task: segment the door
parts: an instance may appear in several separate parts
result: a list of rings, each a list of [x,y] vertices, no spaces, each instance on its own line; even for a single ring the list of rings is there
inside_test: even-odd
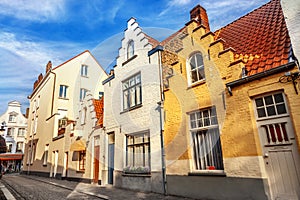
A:
[[[289,114],[287,105],[284,93],[280,92],[273,94],[269,94],[255,99],[256,114],[259,131],[259,135],[261,142],[266,172],[268,177],[269,186],[271,194],[271,199],[284,199],[289,200],[296,199],[300,199],[300,161],[298,148],[291,120]]]
[[[114,143],[110,144],[108,146],[108,184],[113,184],[113,180],[114,164]]]
[[[271,190],[272,199],[286,199],[290,200],[295,199],[295,200],[300,199],[300,185],[299,166],[300,168],[299,159],[299,155],[295,139],[293,135],[292,127],[290,127],[290,124],[280,120],[281,122],[277,123],[267,124],[262,126],[262,133],[266,140],[264,147],[264,157],[266,169],[268,175],[270,188]]]
[[[94,176],[93,181],[94,183],[98,183],[99,177],[99,166],[100,150],[100,146],[98,145],[99,146],[94,146]]]
[[[64,168],[62,176],[65,177],[69,176],[68,175],[68,152],[65,152],[64,159]]]

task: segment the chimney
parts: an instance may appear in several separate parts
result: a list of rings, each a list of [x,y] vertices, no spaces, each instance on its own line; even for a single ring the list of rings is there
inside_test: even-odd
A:
[[[207,32],[211,31],[210,30],[208,18],[207,14],[205,9],[199,5],[195,6],[190,12],[190,20],[194,20],[197,21],[198,25],[203,25],[206,29]]]
[[[52,65],[51,61],[49,61],[46,66],[46,73],[47,73],[52,70]]]

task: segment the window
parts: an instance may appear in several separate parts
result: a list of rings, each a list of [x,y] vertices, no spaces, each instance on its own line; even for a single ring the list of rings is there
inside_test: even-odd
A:
[[[85,76],[86,78],[88,70],[88,66],[86,65],[82,65],[81,68],[81,76]]]
[[[201,53],[197,53],[193,55],[192,55],[189,60],[188,63],[189,80],[190,84],[200,81],[205,79],[204,67],[203,58]]]
[[[67,98],[67,92],[68,86],[64,85],[60,85],[59,96],[61,98]]]
[[[18,131],[18,137],[22,137],[25,136],[25,128],[19,128]]]
[[[220,137],[218,124],[217,119],[216,111],[214,107],[212,108],[198,111],[190,114],[190,129],[192,137],[193,146],[193,153],[194,165],[196,170],[223,170],[222,152],[221,147]]]
[[[82,101],[85,97],[88,91],[89,90],[81,88],[80,91],[80,101]]]
[[[139,74],[137,74],[124,81],[123,82],[123,106],[124,110],[129,110],[129,109],[142,104],[142,100],[141,81],[141,75]]]
[[[7,136],[12,136],[13,138],[14,134],[14,128],[8,128],[7,131]]]
[[[9,120],[7,121],[12,122],[16,122],[16,115],[10,114],[9,116]]]
[[[147,131],[147,133],[131,135],[127,135],[126,138],[126,166],[137,167],[146,167],[150,168],[150,141],[149,134]]]
[[[58,135],[64,134],[65,133],[65,129],[67,125],[67,119],[68,121],[67,117],[65,117],[58,120]]]
[[[33,164],[35,158],[35,154],[36,148],[35,150],[36,146],[33,142],[33,144],[31,151],[32,149],[31,153],[31,157],[30,164]]]
[[[129,59],[134,56],[134,41],[132,40],[130,40],[127,47],[127,59]]]
[[[104,93],[105,92],[99,92],[99,99],[101,99],[103,97]]]
[[[47,166],[48,158],[49,144],[46,144],[45,147],[43,158],[43,163],[44,167],[46,164]]]
[[[23,148],[24,144],[23,142],[17,142],[17,152],[23,152]]]
[[[81,111],[81,115],[80,124],[83,125],[85,124],[86,120],[86,115],[87,109],[85,106]]]
[[[12,152],[12,148],[13,144],[8,144],[8,151],[6,152]]]
[[[80,171],[84,171],[85,169],[85,165],[86,155],[86,151],[80,151],[79,154],[79,169]]]
[[[38,96],[36,102],[36,109],[39,109],[40,100],[40,96]]]
[[[287,110],[285,104],[284,98],[281,92],[276,94],[268,95],[263,97],[257,98],[255,100],[256,109],[258,118],[270,117],[278,115],[287,114]]]

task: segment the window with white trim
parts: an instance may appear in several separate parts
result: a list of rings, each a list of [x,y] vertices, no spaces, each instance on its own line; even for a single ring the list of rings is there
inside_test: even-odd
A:
[[[86,151],[84,150],[85,151],[80,151],[79,154],[79,169],[80,171],[84,171],[85,169],[86,155]]]
[[[67,98],[67,94],[68,86],[64,85],[60,85],[59,96],[59,98]]]
[[[282,93],[276,93],[278,94],[273,94],[257,98],[255,100],[256,109],[257,113],[257,117],[260,118],[270,117],[278,115],[287,114],[287,112],[283,95]]]
[[[87,77],[88,71],[88,66],[86,65],[81,65],[81,76]]]
[[[15,137],[14,136],[15,129],[13,128],[8,128],[7,131],[7,136]]]
[[[128,42],[127,51],[127,59],[129,59],[134,56],[134,42],[135,41],[131,40]]]
[[[127,135],[126,138],[126,166],[135,167],[141,167],[145,168],[145,167],[149,169],[150,167],[150,141],[149,132],[145,132],[145,133],[131,135]]]
[[[8,122],[16,122],[16,115],[15,114],[11,114],[10,113]]]
[[[88,91],[87,89],[81,88],[80,91],[80,101],[83,101],[86,96],[86,95]]]
[[[122,82],[123,92],[123,110],[125,111],[135,107],[142,104],[142,98],[141,79],[141,74],[139,73],[135,75]]]
[[[18,131],[18,137],[22,137],[25,136],[25,128],[19,128]]]
[[[220,137],[219,128],[217,120],[216,110],[214,106],[212,108],[200,110],[192,113],[189,115],[190,121],[190,130],[192,138],[193,155],[194,165],[194,170],[223,170],[223,164],[221,144]]]
[[[190,57],[188,61],[188,70],[187,70],[189,75],[188,80],[189,80],[189,84],[192,84],[202,80],[205,80],[204,65],[203,61],[203,57],[201,53],[199,52],[197,52]]]

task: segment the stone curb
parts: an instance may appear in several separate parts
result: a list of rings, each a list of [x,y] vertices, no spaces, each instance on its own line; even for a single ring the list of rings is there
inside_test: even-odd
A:
[[[4,184],[0,183],[0,187],[4,195],[7,200],[17,200],[15,198],[5,186]]]

